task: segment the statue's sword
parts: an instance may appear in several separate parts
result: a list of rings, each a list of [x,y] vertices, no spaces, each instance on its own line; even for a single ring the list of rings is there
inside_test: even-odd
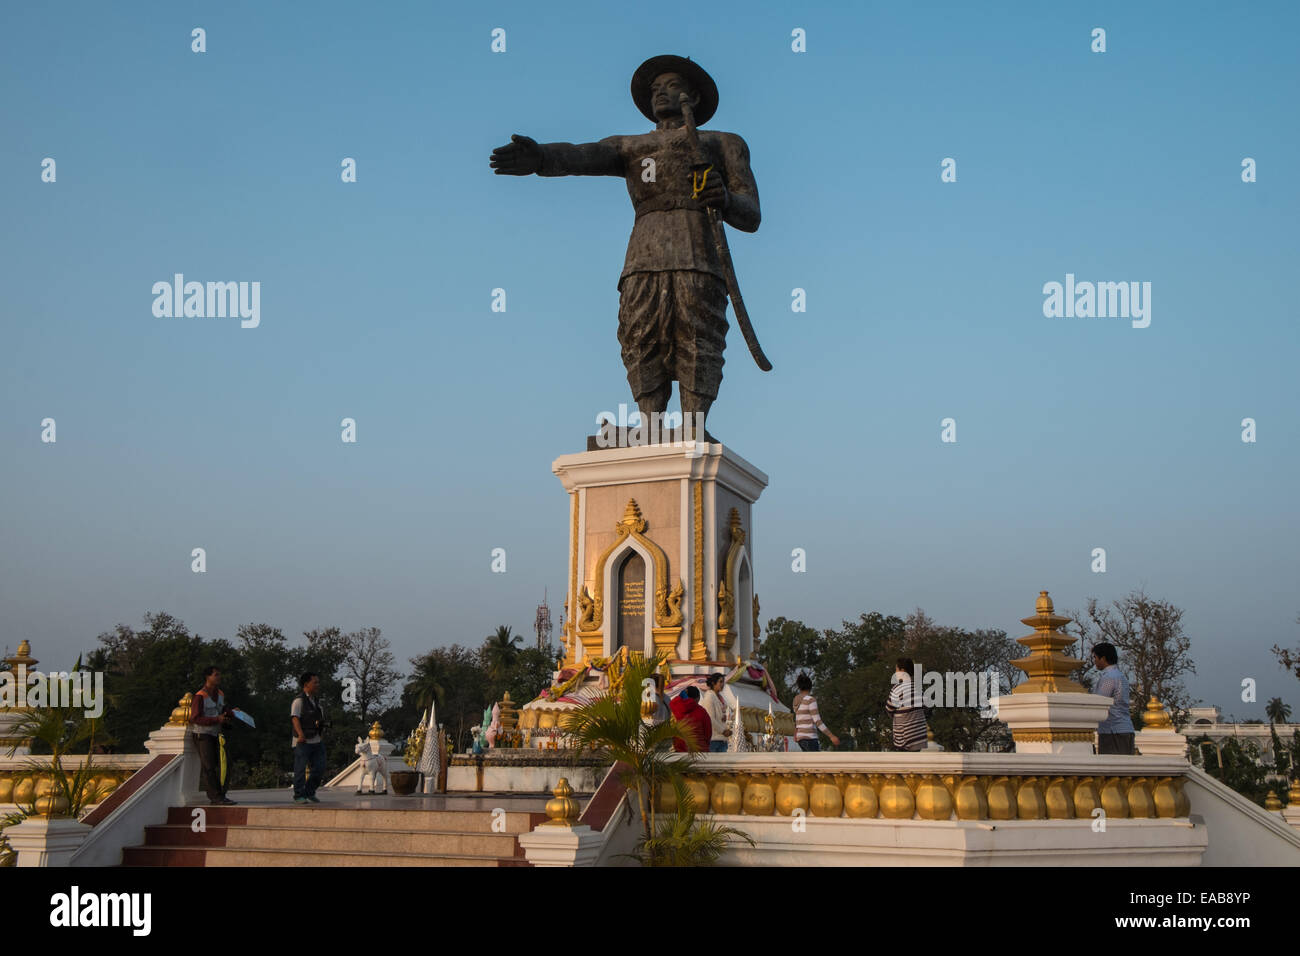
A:
[[[755,362],[762,371],[770,371],[772,366],[758,341],[739,290],[733,263],[725,233],[725,225],[715,207],[708,207],[707,212],[710,223],[716,251],[724,272],[727,289],[738,324]],[[705,178],[709,164],[700,145],[691,105],[684,93],[680,102],[688,139],[694,155],[696,167],[705,170]]]

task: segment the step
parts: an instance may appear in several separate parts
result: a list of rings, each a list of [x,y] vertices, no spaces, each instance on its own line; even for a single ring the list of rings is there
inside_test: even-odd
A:
[[[392,867],[492,867],[528,865],[525,859],[448,854],[403,855],[399,856],[373,852],[348,852],[178,847],[149,847],[125,847],[123,854],[123,866],[170,867]]]
[[[379,829],[383,830],[518,834],[530,831],[546,819],[546,813],[516,810],[495,814],[489,810],[400,810],[332,808],[327,805],[292,805],[284,807],[203,807],[207,828],[227,826],[256,826],[282,828],[345,829]],[[194,820],[193,807],[171,807],[167,819],[168,824],[190,826]]]
[[[205,832],[195,832],[184,823],[146,827],[145,845],[152,847],[203,847],[214,848],[297,851],[301,850],[351,852],[355,851],[425,855],[479,855],[497,858],[515,855],[518,847],[514,833],[450,830],[362,828],[252,825],[224,827],[209,826]]]

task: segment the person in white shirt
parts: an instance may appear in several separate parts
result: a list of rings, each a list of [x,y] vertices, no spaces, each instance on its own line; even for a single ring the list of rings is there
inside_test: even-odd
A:
[[[721,695],[725,685],[725,675],[716,671],[706,679],[706,690],[701,699],[701,704],[708,713],[711,721],[712,733],[709,745],[709,752],[726,752],[728,739],[732,732],[728,719],[727,706]]]

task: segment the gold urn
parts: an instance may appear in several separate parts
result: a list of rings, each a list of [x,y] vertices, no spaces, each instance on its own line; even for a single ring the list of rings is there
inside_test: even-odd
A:
[[[949,820],[953,812],[953,801],[950,792],[936,775],[927,774],[921,780],[917,787],[915,798],[917,814],[923,819],[932,820]]]
[[[848,817],[871,819],[879,815],[879,803],[876,792],[867,778],[860,774],[852,774],[844,790],[843,796],[844,812]]]
[[[915,797],[903,777],[897,774],[889,774],[880,787],[879,798],[881,815],[888,819],[911,819],[915,813]]]
[[[731,776],[725,776],[718,779],[712,787],[711,808],[713,813],[731,815],[739,814],[743,807],[743,797],[741,787]]]
[[[834,818],[842,816],[843,810],[843,795],[831,776],[827,774],[816,774],[813,779],[809,792],[809,810],[812,815],[819,817],[830,817]]]
[[[748,815],[763,816],[770,816],[775,814],[775,792],[764,776],[760,774],[752,774],[744,790],[743,801],[743,812]]]
[[[809,799],[807,791],[799,777],[792,775],[785,775],[780,778],[780,782],[775,791],[775,804],[777,813],[783,816],[793,816],[796,810],[801,811],[806,814],[809,808]]]

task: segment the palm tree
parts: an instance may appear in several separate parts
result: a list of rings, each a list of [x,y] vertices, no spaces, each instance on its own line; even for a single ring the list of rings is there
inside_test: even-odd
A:
[[[1266,706],[1265,710],[1271,724],[1276,723],[1288,723],[1292,712],[1291,706],[1285,704],[1280,697],[1275,697],[1270,700]]]
[[[86,716],[80,705],[66,700],[63,704],[22,710],[20,719],[12,726],[7,755],[13,757],[21,740],[29,738],[37,752],[44,751],[46,756],[26,758],[26,766],[40,777],[50,778],[53,786],[48,802],[51,815],[78,818],[87,807],[99,799],[101,789],[90,787],[95,771],[92,765],[98,732],[98,720]],[[84,749],[85,755],[77,769],[68,770],[63,763],[67,757],[76,755]],[[30,806],[19,808],[25,816],[38,812],[34,801]],[[82,661],[79,656],[72,671],[82,671]]]
[[[708,865],[716,861],[732,836],[754,844],[752,839],[740,830],[711,821],[697,821],[693,798],[685,785],[683,775],[695,766],[696,742],[692,733],[684,733],[675,719],[648,726],[641,718],[640,688],[657,670],[657,661],[632,654],[622,677],[620,693],[610,693],[567,713],[563,727],[578,747],[596,747],[620,766],[620,782],[635,799],[643,830],[635,855],[643,864],[677,866]],[[654,811],[655,795],[670,785],[676,793],[676,812],[656,826]],[[674,752],[673,741],[680,738],[690,750],[685,754]]]
[[[569,712],[564,718],[564,729],[578,748],[594,747],[623,766],[620,782],[635,798],[641,821],[644,841],[654,837],[652,817],[653,796],[664,786],[670,786],[694,765],[693,754],[675,755],[672,742],[680,736],[692,752],[698,750],[692,734],[682,734],[675,719],[649,726],[642,721],[639,695],[643,680],[652,677],[656,670],[656,661],[632,656],[624,672],[621,695],[607,694]]]
[[[512,635],[510,626],[499,626],[495,633],[486,639],[483,650],[489,677],[494,681],[502,680],[514,667],[520,650],[516,645],[524,640],[522,635]]]
[[[420,710],[425,710],[435,703],[441,708],[445,698],[443,682],[445,677],[443,668],[432,654],[427,654],[412,661],[416,668],[404,689],[404,695]]]

